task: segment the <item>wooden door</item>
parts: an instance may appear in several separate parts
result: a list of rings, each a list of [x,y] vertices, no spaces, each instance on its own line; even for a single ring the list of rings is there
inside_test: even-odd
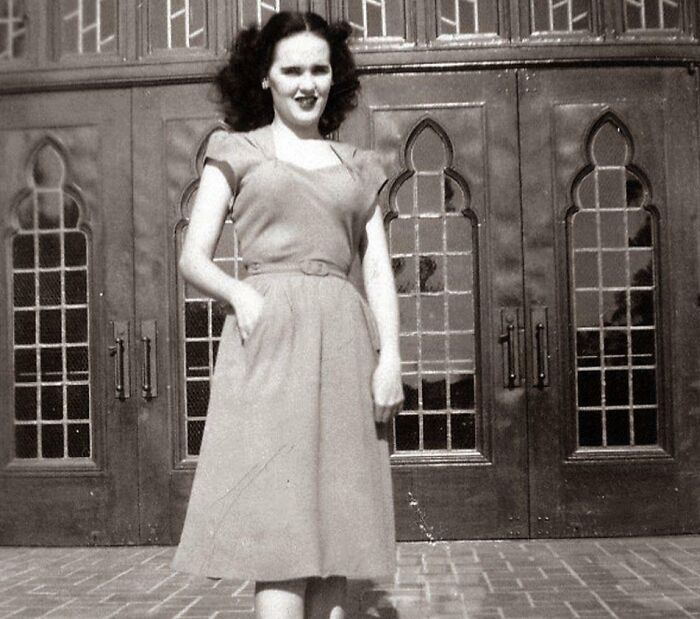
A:
[[[391,178],[382,201],[400,304],[402,364],[405,396],[404,410],[392,424],[392,459],[398,538],[404,540],[528,536],[528,471],[525,402],[522,384],[522,279],[517,130],[516,83],[514,71],[464,73],[377,74],[364,77],[362,103],[356,114],[342,127],[341,138],[394,156],[388,167]]]
[[[698,155],[695,80],[685,69],[614,68],[523,71],[520,77],[521,161],[524,226],[529,409],[531,536],[585,536],[696,532],[700,526],[700,466],[696,392],[700,346],[697,300],[698,265],[697,236]]]
[[[104,91],[7,96],[0,99],[0,204],[3,226],[0,293],[4,316],[0,324],[0,349],[3,355],[0,388],[3,399],[0,418],[0,544],[64,544],[131,543],[139,541],[136,419],[129,358],[134,336],[129,324],[133,313],[130,91]]]
[[[133,90],[134,155],[135,253],[136,324],[140,337],[151,337],[150,391],[139,398],[140,512],[144,543],[168,543],[177,541],[183,522],[205,422],[209,395],[209,385],[224,317],[219,305],[184,282],[177,272],[177,261],[189,212],[203,164],[203,152],[209,135],[218,125],[220,115],[211,97],[212,85],[198,84]],[[228,221],[219,243],[216,261],[235,276],[233,225]]]

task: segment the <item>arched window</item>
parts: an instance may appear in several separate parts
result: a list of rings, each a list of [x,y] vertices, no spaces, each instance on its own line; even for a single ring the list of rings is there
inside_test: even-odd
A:
[[[643,172],[633,164],[633,142],[625,125],[611,112],[597,120],[588,137],[589,165],[581,171],[573,187],[574,207],[568,216],[571,318],[576,344],[575,364],[579,447],[599,447],[653,445],[658,442],[658,299],[659,285],[658,262],[658,215],[651,202],[651,187]]]
[[[82,202],[79,192],[66,183],[66,159],[58,143],[46,138],[35,150],[29,162],[28,189],[19,197],[14,209],[15,234],[11,237],[12,253],[12,291],[15,452],[17,458],[47,459],[88,458],[92,455],[92,433],[89,344],[89,283],[90,247],[88,229],[82,222]]]
[[[430,118],[417,123],[408,140],[404,154],[404,170],[392,188],[390,200],[395,216],[389,227],[390,249],[399,298],[401,321],[401,349],[405,398],[404,411],[395,418],[394,453],[432,453],[474,449],[476,445],[477,379],[477,248],[476,219],[469,207],[469,193],[466,181],[452,167],[452,144],[443,129]]]

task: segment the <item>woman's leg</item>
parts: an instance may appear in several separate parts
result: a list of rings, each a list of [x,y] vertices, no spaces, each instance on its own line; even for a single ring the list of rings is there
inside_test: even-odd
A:
[[[305,619],[345,619],[345,612],[347,585],[347,578],[338,576],[324,578],[309,578],[306,593],[306,602]]]
[[[294,580],[255,582],[255,612],[256,619],[304,619],[304,603],[306,584],[306,579],[296,579]]]

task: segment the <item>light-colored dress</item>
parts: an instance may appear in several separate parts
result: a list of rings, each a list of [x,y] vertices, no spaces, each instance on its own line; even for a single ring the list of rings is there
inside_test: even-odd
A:
[[[234,313],[227,315],[218,349],[205,430],[182,537],[172,565],[175,570],[215,577],[278,580],[302,577],[340,575],[356,578],[391,576],[395,569],[395,536],[392,489],[386,424],[375,424],[370,382],[378,359],[379,340],[377,326],[368,303],[354,285],[344,277],[358,252],[365,225],[374,211],[377,193],[386,179],[376,153],[331,141],[339,163],[311,171],[276,158],[269,125],[247,133],[215,132],[209,141],[205,157],[225,172],[234,192],[233,215],[243,263],[278,263],[329,264],[333,273],[318,275],[318,269],[259,273],[245,280],[264,296],[262,312],[248,339],[242,344]]]

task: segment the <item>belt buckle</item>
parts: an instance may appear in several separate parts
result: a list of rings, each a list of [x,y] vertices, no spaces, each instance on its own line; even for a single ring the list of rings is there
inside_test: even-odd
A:
[[[325,262],[308,260],[301,263],[301,268],[302,272],[308,275],[312,275],[325,276],[329,273],[328,267]]]

